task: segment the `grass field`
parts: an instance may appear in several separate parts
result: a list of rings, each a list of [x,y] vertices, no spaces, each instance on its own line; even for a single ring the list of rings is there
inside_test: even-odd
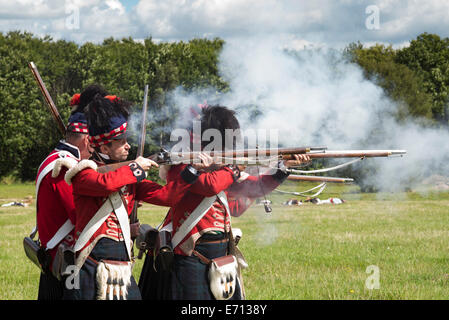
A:
[[[233,226],[242,229],[243,237],[239,246],[246,258],[250,268],[244,270],[245,289],[248,299],[449,299],[449,192],[434,193],[360,194],[356,186],[348,187],[333,185],[319,198],[324,199],[330,196],[339,196],[349,201],[342,205],[315,205],[308,203],[298,207],[288,207],[281,204],[288,196],[273,193],[267,197],[273,201],[273,212],[268,216],[261,206],[254,205],[242,217],[233,219]],[[23,237],[29,233],[35,222],[34,202],[28,207],[0,207],[0,300],[19,299],[36,299],[39,273],[37,268],[25,257],[22,245]],[[9,201],[20,200],[30,195],[34,197],[34,184],[0,185],[0,205]],[[145,204],[139,211],[140,223],[158,224],[165,215],[166,209]],[[369,266],[377,267],[379,289],[367,289],[366,280],[374,275],[366,272]],[[287,184],[281,189],[301,191],[313,186],[308,184]],[[137,279],[144,261],[138,260],[133,269]]]

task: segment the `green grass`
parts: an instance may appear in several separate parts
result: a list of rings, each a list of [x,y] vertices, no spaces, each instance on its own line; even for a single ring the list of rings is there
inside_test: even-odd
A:
[[[27,197],[31,196],[35,199],[35,186],[34,182],[25,183],[21,184],[20,183],[8,184],[0,184],[0,204],[12,201],[24,199]]]
[[[331,185],[320,198],[324,199],[330,196],[339,196],[349,201],[342,205],[325,205],[319,206],[308,203],[298,207],[287,207],[279,204],[290,197],[273,193],[267,197],[273,201],[273,212],[268,216],[261,206],[253,205],[243,216],[233,219],[233,226],[242,229],[243,237],[239,246],[246,258],[250,268],[243,270],[247,299],[449,299],[449,273],[449,193],[359,194],[356,186]],[[29,208],[15,207],[0,208],[0,299],[36,299],[39,274],[38,270],[24,255],[22,241],[35,224],[35,209],[33,202]],[[34,193],[32,185],[0,186],[0,204],[10,199],[20,199]],[[158,225],[168,209],[145,204],[139,211],[140,222]],[[368,276],[366,270],[369,265],[376,265],[380,271],[380,289],[368,290],[364,284]],[[314,184],[287,184],[280,189],[301,191],[310,188]],[[144,261],[138,259],[134,268],[134,274],[137,279]]]

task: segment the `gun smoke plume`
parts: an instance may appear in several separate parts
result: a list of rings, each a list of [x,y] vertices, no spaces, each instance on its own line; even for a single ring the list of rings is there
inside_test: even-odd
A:
[[[449,130],[423,125],[423,121],[417,120],[397,121],[394,115],[402,106],[387,97],[381,87],[364,78],[362,69],[358,65],[348,62],[341,51],[323,48],[294,50],[280,40],[258,39],[228,40],[220,55],[219,73],[229,83],[230,91],[220,95],[214,87],[191,93],[179,87],[167,95],[167,109],[162,114],[149,110],[149,121],[166,118],[167,110],[176,110],[178,116],[175,122],[158,129],[169,135],[175,129],[188,127],[192,120],[190,107],[206,102],[210,105],[219,104],[236,110],[242,129],[278,130],[278,147],[287,147],[313,145],[326,145],[330,149],[407,149],[407,155],[399,158],[369,158],[351,167],[368,173],[358,183],[370,184],[381,191],[402,191],[408,189],[414,190],[424,179],[432,175],[449,177]],[[263,207],[259,207],[257,223],[263,237],[255,241],[260,245],[265,246],[273,242],[278,235],[275,227],[269,223],[270,217],[264,213]],[[395,195],[401,197],[400,192]]]
[[[400,158],[377,158],[363,160],[360,168],[376,168],[372,176],[365,177],[380,190],[389,191],[399,191],[408,188],[413,189],[415,183],[432,174],[449,176],[449,132],[445,129],[433,128],[412,120],[399,122],[393,117],[401,106],[387,97],[382,89],[374,83],[364,78],[362,70],[358,65],[348,62],[341,51],[326,48],[296,50],[287,46],[278,39],[246,39],[227,41],[221,53],[219,68],[221,75],[230,84],[230,91],[224,94],[218,94],[214,88],[205,89],[200,92],[190,93],[179,87],[171,93],[169,100],[179,108],[179,116],[174,128],[184,128],[187,119],[191,121],[189,106],[195,106],[206,101],[210,104],[218,103],[236,110],[242,129],[252,129],[279,130],[278,142],[280,146],[327,145],[329,149],[407,149],[407,155]]]

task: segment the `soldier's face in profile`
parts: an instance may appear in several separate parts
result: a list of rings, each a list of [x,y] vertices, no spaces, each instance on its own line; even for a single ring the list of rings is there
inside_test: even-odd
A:
[[[119,161],[125,161],[127,158],[129,154],[130,146],[127,142],[127,141],[126,137],[125,139],[116,140],[112,140],[112,141],[109,145],[105,145],[101,146],[102,152],[103,153],[109,156],[112,160]]]
[[[78,147],[80,151],[80,155],[81,159],[89,159],[94,151],[94,149],[90,146],[88,136],[89,135],[85,134],[79,146]]]

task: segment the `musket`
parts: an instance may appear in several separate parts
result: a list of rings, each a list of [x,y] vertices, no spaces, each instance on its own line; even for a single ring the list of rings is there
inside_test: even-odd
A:
[[[243,162],[242,164],[251,164],[251,157],[256,157],[266,161],[264,157],[277,156],[279,160],[294,160],[294,154],[307,154],[311,159],[328,158],[355,158],[380,157],[401,156],[406,154],[406,150],[327,150],[327,147],[322,146],[318,147],[281,148],[265,149],[252,149],[228,151],[210,151],[212,152],[203,151],[201,152],[208,154],[212,157],[216,157],[223,160],[222,163],[229,164]],[[199,152],[162,152],[151,157],[151,159],[159,164],[186,163],[191,163],[198,159]]]
[[[58,128],[62,135],[65,135],[66,129],[66,128],[62,119],[58,111],[56,106],[53,101],[40,75],[34,62],[29,62],[29,67],[45,99],[48,108],[56,123]]]
[[[326,177],[324,176],[318,176],[298,175],[290,174],[287,179],[289,180],[296,181],[303,181],[324,182],[346,183],[352,182],[355,180],[351,178]]]
[[[285,148],[257,149],[250,149],[218,151],[170,152],[164,150],[148,157],[149,159],[154,161],[160,165],[166,165],[186,163],[196,163],[200,162],[199,155],[201,153],[205,153],[212,157],[218,158],[224,164],[236,164],[257,165],[261,163],[257,159],[260,157],[262,161],[267,159],[267,157],[274,157],[284,159],[294,159],[292,154],[313,154],[317,152],[323,152],[328,148],[324,146],[319,146],[317,147],[307,147]],[[127,161],[123,162],[111,164],[97,168],[97,172],[103,173],[115,170],[132,162],[133,161]]]
[[[148,101],[148,85],[145,85],[144,92],[144,97],[142,109],[141,128],[141,129],[136,157],[136,158],[142,156],[143,156],[144,148],[146,133],[146,117]],[[136,201],[135,200],[134,205],[132,212],[130,216],[130,223],[132,224],[138,222],[137,214],[138,202]]]
[[[379,157],[402,156],[408,152],[405,150],[334,150],[328,151],[326,147],[300,147],[298,148],[248,149],[244,150],[203,152],[213,157],[217,157],[224,164],[260,165],[264,161],[268,161],[273,160],[274,156],[279,160],[294,160],[294,154],[307,154],[311,159],[330,158],[356,158]],[[148,158],[159,164],[166,164],[197,163],[200,161],[198,156],[200,152],[172,152],[162,151],[152,155]],[[103,173],[115,170],[124,165],[127,165],[133,161],[127,161],[118,163],[106,165],[98,168],[98,172]]]

